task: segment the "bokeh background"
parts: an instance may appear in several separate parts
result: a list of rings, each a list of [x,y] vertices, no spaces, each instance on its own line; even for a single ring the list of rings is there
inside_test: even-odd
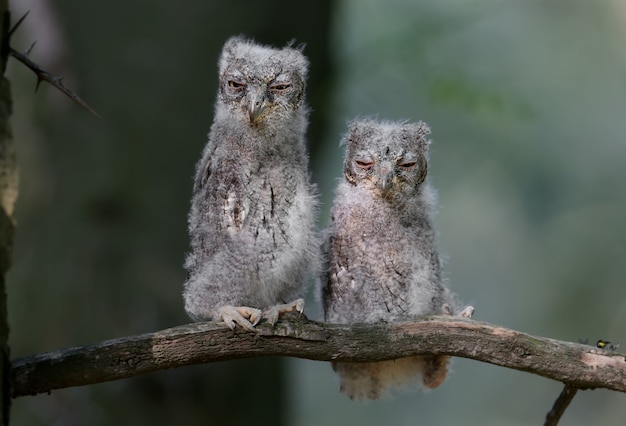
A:
[[[476,318],[534,334],[570,341],[603,339],[626,342],[626,118],[626,2],[618,0],[474,0],[221,1],[140,1],[12,0],[13,21],[28,10],[32,11],[11,44],[21,51],[37,40],[31,58],[64,80],[105,118],[98,121],[44,83],[34,95],[35,75],[13,60],[8,67],[15,101],[13,120],[21,174],[17,239],[8,287],[12,355],[16,357],[186,324],[180,293],[185,276],[182,265],[187,246],[186,223],[194,169],[210,126],[217,79],[216,62],[221,46],[230,35],[244,33],[266,44],[284,45],[291,39],[306,43],[311,65],[308,99],[312,109],[309,143],[313,176],[322,194],[321,228],[326,222],[343,155],[338,143],[347,121],[357,116],[427,121],[433,129],[430,176],[439,193],[438,233],[450,284],[463,300],[476,306]],[[458,358],[447,382],[435,391],[403,393],[376,402],[356,403],[339,394],[337,381],[327,363],[290,359],[259,359],[190,367],[13,400],[12,425],[210,425],[214,424],[333,425],[540,425],[562,386],[544,378]],[[625,395],[597,389],[579,393],[561,421],[568,425],[623,425],[626,418]],[[319,319],[319,306],[311,290],[306,314]]]

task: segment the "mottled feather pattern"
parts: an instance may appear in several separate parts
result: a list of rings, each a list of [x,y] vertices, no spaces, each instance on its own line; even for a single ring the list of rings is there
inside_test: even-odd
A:
[[[430,128],[423,122],[413,123],[364,119],[351,122],[342,141],[345,147],[344,178],[338,185],[323,245],[315,229],[318,207],[317,190],[310,180],[305,138],[309,112],[304,98],[309,65],[301,47],[272,48],[238,36],[226,41],[218,62],[219,84],[213,120],[206,145],[196,166],[189,220],[190,250],[184,263],[188,273],[183,292],[186,312],[195,321],[214,320],[228,327],[256,332],[255,326],[264,319],[272,325],[284,314],[304,310],[303,294],[311,276],[320,276],[325,321],[345,324],[401,321],[434,314],[457,315],[453,294],[444,286],[432,217],[436,198],[427,178]],[[449,356],[416,356],[371,363],[331,363],[341,380],[340,390],[355,399],[376,399],[395,389],[422,385],[431,389],[445,381]],[[473,309],[466,308],[459,315],[470,316]]]
[[[201,160],[197,164],[189,223],[191,250],[185,261],[189,276],[184,289],[185,309],[194,320],[223,320],[230,328],[239,325],[250,331],[261,317],[259,312],[289,301],[303,294],[310,278],[319,268],[319,239],[315,229],[318,202],[316,188],[310,181],[305,136],[308,112],[303,100],[308,63],[301,50],[288,47],[280,49],[260,45],[238,36],[226,41],[219,63],[219,90],[216,102],[214,120]],[[276,320],[273,312],[268,317],[272,322]],[[293,305],[301,309],[301,302]]]
[[[346,149],[344,168],[345,179],[339,183],[331,212],[331,223],[328,228],[324,247],[325,267],[322,277],[322,294],[326,321],[334,323],[366,323],[408,320],[427,315],[442,314],[455,305],[450,292],[443,284],[439,257],[432,220],[435,194],[426,180],[429,142],[425,137],[431,132],[424,123],[385,122],[366,119],[351,122],[343,141]],[[437,387],[446,377],[448,357],[413,357],[374,363],[333,363],[341,381],[341,390],[352,398],[377,398],[394,388],[402,388],[417,383],[419,377],[425,387]]]

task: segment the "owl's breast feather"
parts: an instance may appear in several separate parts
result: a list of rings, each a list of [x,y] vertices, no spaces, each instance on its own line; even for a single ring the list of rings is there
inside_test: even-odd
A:
[[[243,228],[247,215],[247,210],[245,206],[246,203],[242,202],[240,195],[235,191],[228,191],[224,204],[224,215],[226,222],[226,228],[232,232],[237,232]]]

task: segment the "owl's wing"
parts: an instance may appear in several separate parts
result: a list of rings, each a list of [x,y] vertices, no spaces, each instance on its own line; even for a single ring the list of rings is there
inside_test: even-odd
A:
[[[213,155],[215,151],[217,145],[209,141],[204,150],[202,158],[198,163],[196,167],[196,172],[194,180],[193,193],[196,193],[203,189],[211,174],[211,167]]]
[[[208,166],[201,170],[203,171],[199,170],[198,169],[198,174],[197,172],[194,180],[193,191],[195,193],[199,192],[204,186],[210,175],[210,170]]]
[[[342,253],[340,248],[343,244],[343,237],[335,234],[328,237],[325,242],[324,247],[325,270],[323,285],[323,299],[327,320],[335,321],[344,316],[340,312],[344,309],[346,304],[350,304],[351,297],[350,292],[350,288],[354,278],[352,273],[347,266],[343,257],[346,253]]]

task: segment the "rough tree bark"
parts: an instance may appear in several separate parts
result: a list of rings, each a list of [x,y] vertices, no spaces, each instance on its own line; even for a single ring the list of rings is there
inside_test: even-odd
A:
[[[0,83],[0,413],[3,425],[8,425],[9,421],[10,395],[10,382],[9,378],[10,362],[8,339],[9,330],[8,326],[5,284],[5,275],[11,264],[11,256],[15,226],[14,215],[14,205],[18,194],[17,181],[17,169],[14,144],[12,138],[12,132],[9,119],[11,114],[12,106],[10,87],[8,80],[4,76],[9,50],[9,29],[10,21],[7,0],[0,0],[0,53],[1,68]]]
[[[194,364],[273,355],[289,356],[321,361],[376,361],[421,354],[442,354],[469,358],[535,374],[559,381],[578,389],[605,388],[626,393],[626,360],[624,355],[587,345],[565,342],[539,337],[477,321],[445,317],[430,317],[419,321],[385,324],[333,325],[298,319],[279,322],[275,328],[262,324],[257,335],[244,332],[234,332],[214,323],[189,324],[152,333],[112,340],[89,346],[79,347],[17,359],[12,364],[13,397],[36,394],[62,388],[120,379],[154,371]]]

